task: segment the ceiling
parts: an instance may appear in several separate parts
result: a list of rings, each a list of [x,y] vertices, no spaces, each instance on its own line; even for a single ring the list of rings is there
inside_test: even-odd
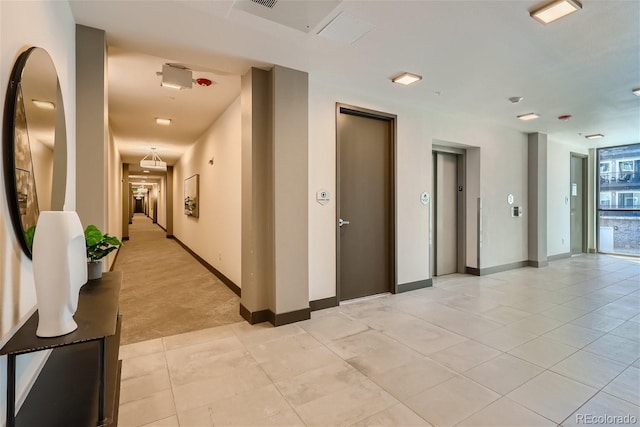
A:
[[[640,142],[640,98],[631,92],[640,86],[640,1],[583,0],[583,9],[546,27],[531,18],[528,11],[540,5],[536,0],[505,1],[401,0],[354,1],[346,0],[279,0],[271,11],[248,0],[114,1],[69,1],[77,23],[106,30],[109,51],[109,95],[110,123],[125,162],[137,163],[152,147],[171,165],[240,93],[240,76],[252,66],[268,69],[272,63],[308,72],[313,80],[393,103],[413,106],[428,114],[429,110],[454,115],[462,120],[481,121],[522,131],[547,133],[550,140],[595,147]],[[181,63],[194,70],[194,78],[205,77],[217,82],[212,87],[177,91],[161,87],[157,73],[164,63]],[[403,70],[422,75],[424,80],[408,87],[392,84],[389,79]],[[523,123],[515,116],[531,112],[541,114],[539,119]],[[336,16],[344,26],[318,35]],[[154,117],[171,117],[174,121],[170,127],[157,126]],[[604,139],[589,142],[583,135],[604,133]],[[523,96],[521,103],[511,104],[508,97]],[[569,121],[557,120],[560,115],[573,115]]]

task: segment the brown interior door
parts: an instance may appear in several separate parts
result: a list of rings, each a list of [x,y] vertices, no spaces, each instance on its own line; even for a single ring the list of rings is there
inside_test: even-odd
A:
[[[392,282],[391,251],[392,239],[391,158],[392,154],[391,121],[340,112],[338,116],[338,172],[339,204],[338,217],[345,222],[339,227],[338,238],[339,298],[344,300],[391,291]]]

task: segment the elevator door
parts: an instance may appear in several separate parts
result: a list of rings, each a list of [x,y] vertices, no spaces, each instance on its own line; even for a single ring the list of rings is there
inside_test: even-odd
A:
[[[435,200],[435,275],[439,276],[457,272],[458,264],[458,231],[457,227],[458,197],[458,162],[457,155],[448,153],[436,152],[434,156]]]
[[[571,254],[577,254],[585,252],[584,237],[585,224],[584,219],[584,166],[585,161],[584,158],[572,155],[571,157],[570,174],[571,183],[570,214],[571,221],[570,224],[570,230]]]

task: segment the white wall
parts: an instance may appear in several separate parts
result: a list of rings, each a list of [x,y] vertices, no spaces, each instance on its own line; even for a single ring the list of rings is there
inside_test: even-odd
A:
[[[67,209],[75,210],[75,149],[76,137],[75,124],[75,24],[69,6],[66,2],[47,1],[43,2],[37,1],[22,2],[16,1],[0,1],[0,104],[0,110],[4,115],[4,102],[9,75],[16,59],[20,53],[32,46],[39,46],[48,51],[54,63],[59,77],[66,116],[67,154],[67,181],[65,202]],[[6,342],[17,328],[35,309],[36,301],[31,262],[23,253],[14,235],[9,216],[5,191],[0,193],[0,274],[2,280],[0,291],[0,346]],[[18,357],[18,395],[23,397],[28,384],[33,379],[45,355],[37,353],[31,356]],[[0,418],[4,423],[6,396],[6,357],[1,357],[0,362]],[[0,181],[5,182],[3,176]]]
[[[107,220],[108,228],[103,232],[121,239],[122,235],[122,214],[121,210],[122,200],[122,166],[121,157],[117,148],[112,134],[109,132],[107,157],[108,161]],[[103,268],[108,271],[111,267],[115,259],[117,251],[113,251],[107,258]]]
[[[547,250],[548,256],[570,253],[571,249],[570,234],[570,201],[565,204],[565,197],[570,198],[570,165],[571,153],[576,153],[588,155],[588,148],[565,144],[555,141],[549,141],[547,151],[548,160],[547,169]]]
[[[467,186],[470,191],[480,193],[468,195],[468,214],[475,212],[475,200],[478,195],[483,199],[483,245],[481,261],[481,268],[503,265],[527,260],[527,136],[515,130],[495,127],[482,123],[442,116],[434,112],[398,105],[389,100],[381,100],[326,85],[310,74],[309,138],[309,260],[310,301],[335,296],[336,274],[335,199],[336,195],[335,104],[339,102],[397,115],[397,160],[396,183],[397,213],[397,282],[401,284],[427,279],[429,275],[428,229],[429,207],[421,204],[419,195],[425,190],[432,194],[432,144],[434,140],[449,142],[468,147],[468,156],[480,156],[479,186]],[[467,266],[475,266],[475,229],[469,226],[467,240]],[[506,196],[511,193],[515,196],[515,203],[524,207],[524,217],[511,218]],[[315,194],[320,189],[331,191],[331,202],[321,207],[315,200]],[[475,222],[475,216],[467,221]]]
[[[241,119],[240,98],[237,98],[227,109],[178,161],[174,167],[174,184],[173,235],[237,285],[241,287]],[[184,191],[184,180],[195,174],[199,174],[200,217],[196,218],[185,216],[183,207]],[[208,163],[211,158],[215,159],[212,166]]]

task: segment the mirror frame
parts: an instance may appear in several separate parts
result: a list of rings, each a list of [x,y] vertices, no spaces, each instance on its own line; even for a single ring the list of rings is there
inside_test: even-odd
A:
[[[2,136],[3,140],[3,162],[5,187],[8,206],[12,224],[17,238],[24,253],[31,259],[32,253],[26,240],[20,213],[18,198],[16,171],[16,147],[15,132],[18,89],[22,82],[22,76],[31,54],[39,50],[43,51],[50,57],[56,76],[56,80],[59,87],[55,66],[47,51],[39,47],[33,46],[21,53],[16,60],[10,75],[4,105],[3,130]]]

